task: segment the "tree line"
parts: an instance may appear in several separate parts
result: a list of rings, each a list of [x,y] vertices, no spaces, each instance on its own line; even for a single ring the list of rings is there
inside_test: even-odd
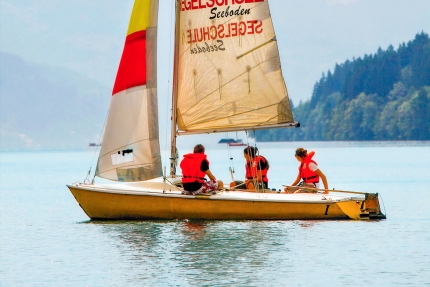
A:
[[[396,51],[391,44],[386,50],[379,49],[375,54],[356,59],[346,61],[342,64],[336,64],[333,73],[329,69],[314,86],[311,99],[295,107],[291,101],[292,110],[295,120],[301,123],[301,127],[297,129],[275,129],[256,131],[256,137],[258,141],[297,141],[392,140],[430,140],[430,40],[428,34],[421,32],[415,36],[415,40],[400,44]]]

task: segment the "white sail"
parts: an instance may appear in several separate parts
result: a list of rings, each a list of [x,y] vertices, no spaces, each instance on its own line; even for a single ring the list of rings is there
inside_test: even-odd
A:
[[[178,49],[177,76],[177,119],[179,131],[191,133],[196,132],[216,132],[230,130],[242,130],[294,125],[287,90],[282,74],[278,48],[267,0],[207,0],[195,1],[185,0],[179,2],[179,25],[177,32]]]
[[[162,175],[162,170],[158,132],[157,78],[156,73],[157,24],[158,0],[135,0],[124,48],[115,83],[101,149],[97,166],[96,175],[107,179],[122,181],[140,181],[155,178]]]

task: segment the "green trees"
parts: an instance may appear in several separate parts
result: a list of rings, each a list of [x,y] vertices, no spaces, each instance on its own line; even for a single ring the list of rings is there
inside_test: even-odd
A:
[[[396,51],[393,46],[389,46],[387,50],[378,49],[377,53],[335,65],[334,72],[329,71],[315,84],[311,99],[305,103],[301,103],[293,109],[295,120],[301,123],[301,129],[271,130],[257,131],[256,136],[258,141],[311,140],[430,140],[430,40],[427,34],[422,32],[417,34],[414,40],[407,43],[402,43]]]

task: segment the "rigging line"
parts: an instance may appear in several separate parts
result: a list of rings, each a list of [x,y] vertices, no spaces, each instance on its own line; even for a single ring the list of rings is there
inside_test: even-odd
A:
[[[108,109],[106,114],[104,123],[99,135],[98,145],[94,152],[92,161],[91,162],[90,168],[86,177],[84,181],[88,179],[88,176],[90,176],[91,171],[94,161],[96,153],[101,145],[101,141],[104,129],[105,129],[106,124],[109,113],[109,109]],[[94,182],[94,179],[96,175],[94,171],[94,176],[92,181]]]
[[[385,205],[383,201],[382,196],[379,194],[377,194],[378,196],[381,200],[383,207],[385,216],[386,214],[387,216]]]
[[[169,97],[172,96],[173,91],[172,90],[172,86],[173,86],[170,80],[169,75],[173,75],[174,74],[169,72],[172,70],[172,58],[174,57],[174,53],[172,48],[173,30],[173,20],[175,17],[175,8],[174,10],[175,4],[176,6],[175,0],[172,0],[170,5],[171,9],[170,26],[170,37],[169,48],[170,46],[169,60],[168,73],[166,73],[167,77],[168,90],[167,93],[167,98],[171,98]],[[165,129],[165,142],[164,155],[165,159],[167,156],[167,152],[171,149],[169,149],[167,144],[171,142],[167,139],[170,133],[169,129],[167,127],[167,120]],[[169,106],[170,101],[166,101],[166,111],[165,109],[166,115],[169,115],[169,110],[171,110]]]
[[[256,182],[254,183],[254,187],[258,193],[259,191],[260,193],[260,187],[258,183],[258,168],[259,167],[261,173],[261,161],[259,160],[258,162],[258,167],[257,166],[256,169]],[[254,147],[256,151],[256,153],[254,155],[254,160],[258,155],[259,157],[260,153],[257,147],[256,133],[254,128],[253,130],[254,140]],[[263,187],[263,181],[262,183],[262,189]]]
[[[245,130],[246,140],[247,145],[249,146],[249,141],[248,132],[249,131]]]
[[[235,171],[234,168],[233,159],[231,151],[231,148],[227,141],[226,143],[228,152],[229,160],[229,169],[232,180],[234,183],[234,175]],[[226,131],[226,139],[228,139],[228,134]]]

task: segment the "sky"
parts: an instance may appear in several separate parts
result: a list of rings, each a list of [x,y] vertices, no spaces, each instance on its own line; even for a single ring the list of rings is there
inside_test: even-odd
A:
[[[400,43],[412,40],[416,34],[422,31],[430,34],[430,0],[270,0],[270,6],[281,57],[281,63],[290,98],[295,105],[310,99],[315,82],[321,78],[322,73],[333,69],[335,64],[376,52],[379,47],[386,49],[391,43],[396,49]],[[0,0],[0,50],[18,55],[28,61],[71,69],[112,88],[124,43],[130,15],[134,0]],[[170,102],[173,35],[173,10],[174,0],[160,0],[158,43],[158,87],[160,99]],[[168,104],[160,107],[161,115],[170,113]]]
[[[281,0],[270,0],[270,5],[281,56],[281,62],[290,97],[295,104],[310,99],[314,83],[319,80],[323,72],[333,69],[335,64],[376,52],[379,47],[386,49],[391,43],[396,49],[399,44],[413,39],[416,34],[422,31],[430,34],[430,0],[311,0],[303,1]],[[0,0],[0,50],[18,55],[29,61],[68,68],[94,79],[108,86],[112,86],[116,73],[134,0]],[[171,61],[173,0],[160,0],[159,31],[159,82],[160,94],[169,93]]]

